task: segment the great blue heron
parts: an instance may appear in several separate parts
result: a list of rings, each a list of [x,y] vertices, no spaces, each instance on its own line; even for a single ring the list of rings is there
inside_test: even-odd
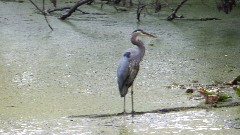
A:
[[[131,87],[131,92],[132,110],[132,114],[134,114],[133,97],[133,83],[138,73],[139,69],[139,65],[143,58],[145,53],[145,48],[144,44],[141,40],[136,37],[139,36],[139,35],[153,37],[155,38],[155,36],[145,32],[143,30],[140,29],[134,30],[131,36],[131,42],[132,44],[137,46],[137,48],[128,48],[124,53],[120,61],[117,72],[117,79],[119,90],[121,97],[124,97],[124,108],[123,113],[126,113],[125,108],[125,97],[128,92],[129,87]]]

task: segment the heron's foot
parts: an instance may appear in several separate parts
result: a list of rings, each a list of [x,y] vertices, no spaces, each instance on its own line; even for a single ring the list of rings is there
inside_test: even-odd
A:
[[[121,112],[123,113],[119,113],[124,115],[127,114],[126,111]]]
[[[132,117],[134,117],[134,116],[136,112],[134,111],[131,112]]]

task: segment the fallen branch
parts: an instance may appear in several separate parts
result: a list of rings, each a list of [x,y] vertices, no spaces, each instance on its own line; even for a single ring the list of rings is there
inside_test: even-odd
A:
[[[86,4],[90,2],[91,1],[93,0],[79,0],[76,4],[69,9],[69,11],[64,14],[59,18],[63,20],[64,20],[68,17],[72,15],[72,13],[76,11],[78,7],[84,4]]]
[[[203,21],[216,20],[222,20],[218,18],[213,17],[211,18],[206,17],[208,18],[193,19],[189,19],[187,20],[198,21]]]
[[[207,21],[218,20],[222,20],[220,18],[210,17],[211,18],[206,17],[208,18],[203,18],[191,19],[192,18],[188,19],[190,18],[185,19],[181,19],[181,20],[192,21]]]
[[[69,118],[95,118],[108,117],[119,116],[136,115],[141,115],[149,113],[161,113],[161,114],[174,112],[185,111],[196,109],[203,109],[216,108],[229,107],[240,106],[240,102],[231,102],[233,103],[221,104],[216,104],[212,106],[213,105],[209,106],[198,106],[184,107],[168,108],[159,109],[155,110],[148,111],[136,112],[134,114],[130,113],[122,113],[106,114],[98,114],[82,115],[75,115],[67,117]]]
[[[177,12],[182,6],[186,1],[187,3],[187,0],[183,0],[177,7],[176,9],[172,9],[172,14],[169,16],[168,16],[167,20],[170,21],[171,21],[176,18],[183,18],[182,14],[181,16],[177,16],[176,14]]]
[[[50,9],[46,10],[47,13],[51,13],[57,11],[62,11],[71,9],[71,7],[61,7],[63,8],[58,8]],[[90,14],[79,9],[76,9],[76,11],[78,11],[84,14]]]
[[[44,15],[45,20],[47,23],[50,29],[53,31],[53,29],[49,23],[47,18],[46,15],[48,13],[44,12],[45,10],[45,0],[43,0],[43,10],[42,10],[31,0],[29,0],[36,8],[37,9]]]

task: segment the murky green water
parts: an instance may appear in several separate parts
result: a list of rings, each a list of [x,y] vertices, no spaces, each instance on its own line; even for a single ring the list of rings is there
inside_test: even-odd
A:
[[[123,102],[118,93],[116,81],[116,71],[119,59],[125,49],[132,46],[129,42],[130,33],[137,28],[141,28],[158,36],[157,39],[142,38],[147,43],[152,43],[156,45],[147,47],[147,51],[135,84],[135,111],[146,111],[161,108],[202,105],[204,100],[189,100],[190,95],[185,94],[185,90],[175,89],[169,89],[165,87],[175,82],[187,85],[192,79],[204,84],[210,84],[214,81],[225,81],[230,80],[239,75],[240,67],[239,59],[240,51],[240,33],[239,8],[235,8],[229,15],[218,13],[214,5],[205,6],[201,5],[188,5],[180,11],[188,18],[211,17],[221,18],[221,21],[177,21],[169,22],[162,19],[168,16],[169,11],[163,11],[157,15],[142,15],[142,23],[136,23],[134,10],[128,13],[116,13],[111,6],[104,6],[104,10],[100,10],[100,5],[88,6],[83,6],[83,10],[93,13],[102,13],[100,14],[87,14],[83,15],[75,14],[65,21],[57,20],[58,15],[47,16],[54,29],[53,33],[49,29],[42,15],[36,14],[35,9],[28,1],[21,3],[0,1],[0,76],[0,134],[7,134],[109,134],[226,134],[238,134],[240,126],[239,113],[240,107],[203,110],[196,110],[162,114],[150,114],[138,115],[134,117],[128,116],[97,118],[68,118],[68,116],[75,115],[115,113],[122,112]],[[231,89],[227,88],[227,92],[234,97],[232,101],[240,100]],[[127,100],[127,111],[131,110],[129,94]]]

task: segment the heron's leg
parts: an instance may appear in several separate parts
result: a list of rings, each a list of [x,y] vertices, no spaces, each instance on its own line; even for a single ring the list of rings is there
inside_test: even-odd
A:
[[[123,105],[124,108],[123,113],[126,113],[125,106],[125,95],[124,97],[124,107]]]
[[[132,114],[134,114],[135,113],[134,108],[133,96],[134,86],[133,87],[134,83],[132,83],[131,90],[131,95],[132,107]]]

